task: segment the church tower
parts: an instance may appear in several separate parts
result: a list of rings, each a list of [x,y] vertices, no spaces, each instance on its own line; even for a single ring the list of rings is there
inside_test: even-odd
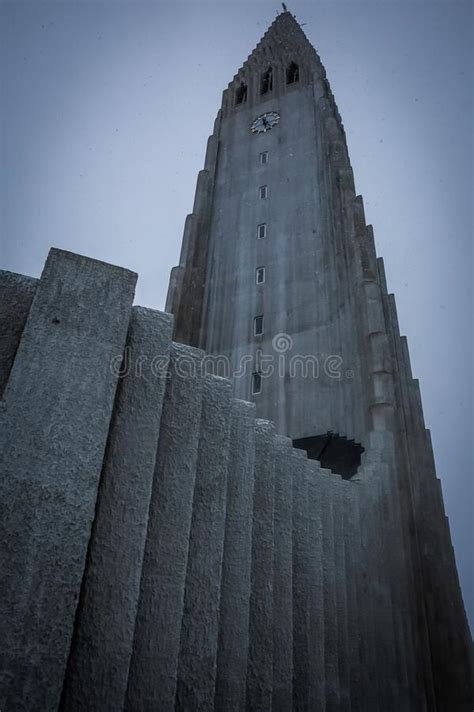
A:
[[[349,439],[363,447],[375,421],[384,423],[391,396],[386,376],[387,366],[377,338],[367,340],[367,303],[374,298],[375,266],[368,263],[373,234],[365,226],[361,198],[356,198],[344,131],[322,64],[291,13],[280,14],[224,92],[222,106],[208,144],[205,167],[199,176],[193,213],[187,217],[180,265],[173,270],[167,306],[176,316],[176,339],[203,349],[208,354],[216,356],[214,368],[221,375],[233,378],[235,396],[256,402],[258,416],[274,421],[277,431],[295,440],[310,439],[314,447],[325,446],[328,432],[338,439],[349,460],[357,456],[357,446],[349,447]],[[376,364],[373,358],[374,347],[378,351]]]
[[[355,194],[343,127],[320,61],[292,15],[285,11],[276,20],[225,91],[198,183],[193,212],[186,221],[180,264],[172,272],[166,313],[132,305],[137,275],[125,269],[52,248],[40,280],[0,271],[0,710],[33,712],[139,712],[472,712],[470,639],[429,431],[425,428],[418,384],[412,375],[406,340],[400,335],[394,299],[387,291],[382,260],[376,257],[371,227],[366,226],[361,198]]]
[[[255,402],[258,417],[273,421],[277,432],[292,439],[294,444],[334,473],[354,480],[361,461],[383,463],[391,472],[395,499],[386,504],[400,512],[406,557],[410,624],[414,645],[415,676],[420,690],[417,709],[468,710],[470,640],[440,486],[435,471],[429,431],[425,428],[418,384],[412,377],[406,339],[399,334],[394,297],[387,292],[382,259],[376,257],[372,228],[366,225],[362,198],[356,195],[343,125],[321,61],[293,16],[285,10],[276,19],[225,90],[212,135],[208,141],[204,170],[199,173],[193,211],[186,220],[179,266],[172,269],[166,309],[175,315],[175,340],[203,349],[215,374],[232,378],[235,397]]]

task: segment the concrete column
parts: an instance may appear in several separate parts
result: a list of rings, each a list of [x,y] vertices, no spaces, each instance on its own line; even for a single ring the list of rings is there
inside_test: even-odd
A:
[[[403,552],[406,564],[406,576],[408,604],[410,612],[408,621],[410,625],[413,651],[412,662],[414,681],[409,685],[416,701],[414,705],[417,710],[430,710],[435,706],[431,665],[431,658],[423,589],[424,587],[417,529],[415,521],[414,494],[418,491],[419,467],[415,464],[417,448],[412,442],[414,428],[411,422],[413,412],[410,403],[408,383],[411,379],[411,371],[406,341],[400,336],[395,301],[393,295],[387,295],[384,299],[384,305],[392,339],[392,348],[394,357],[396,394],[397,398],[398,443],[397,448],[397,473],[399,481],[400,517],[403,540]],[[383,261],[378,259],[380,279],[386,293]]]
[[[222,564],[224,545],[228,461],[231,415],[232,385],[230,381],[214,376],[206,376],[204,380],[203,400],[196,480],[194,494],[179,654],[176,710],[213,710],[216,678],[216,663]]]
[[[337,637],[340,703],[342,709],[349,709],[350,705],[349,651],[348,646],[346,574],[344,538],[344,515],[343,482],[340,476],[333,474],[331,479],[333,503],[333,531],[334,541],[335,575],[337,618]]]
[[[273,425],[267,421],[256,419],[256,451],[252,537],[252,555],[249,640],[249,652],[247,670],[247,685],[246,708],[249,712],[266,712],[271,709],[273,688],[273,590],[274,568],[274,466]]]
[[[308,672],[308,710],[325,710],[325,660],[324,637],[324,604],[322,506],[321,489],[323,480],[328,477],[328,472],[321,469],[317,461],[308,461],[307,465],[308,475],[308,556],[307,560],[308,600],[308,623],[309,639]]]
[[[370,522],[367,521],[368,511],[366,492],[366,483],[367,473],[365,468],[360,468],[356,476],[352,479],[351,484],[354,488],[353,496],[355,500],[357,529],[356,534],[356,545],[359,555],[356,567],[356,578],[359,595],[358,617],[360,634],[358,647],[361,664],[361,682],[360,687],[361,705],[363,712],[378,712],[380,708],[378,685],[376,674],[377,657],[376,644],[375,622],[373,612],[373,589],[371,555],[371,539]]]
[[[26,322],[5,393],[0,414],[0,460],[2,464],[0,483],[0,533],[2,544],[0,559],[0,586],[1,654],[0,709],[56,710],[59,703],[92,524],[99,480],[118,376],[111,366],[123,353],[137,275],[125,270],[53,248],[49,255]]]
[[[347,663],[349,679],[350,699],[350,708],[352,712],[364,712],[364,708],[361,693],[361,663],[359,647],[359,638],[366,639],[366,634],[360,623],[360,606],[361,606],[359,582],[358,576],[361,559],[359,528],[358,493],[359,485],[351,481],[342,481],[343,509],[343,526],[346,588],[347,626]]]
[[[274,524],[274,563],[273,608],[274,629],[273,634],[273,712],[286,712],[292,708],[293,652],[292,557],[292,467],[295,462],[291,440],[281,436],[275,436],[275,501]]]
[[[225,532],[220,604],[215,703],[215,709],[220,712],[240,712],[245,706],[247,661],[249,634],[249,606],[251,578],[251,558],[255,447],[255,405],[235,399],[232,405],[232,420],[229,455]]]
[[[290,470],[292,481],[293,496],[292,527],[292,537],[293,633],[293,709],[297,712],[303,712],[309,709],[310,665],[310,627],[308,623],[308,617],[310,605],[310,589],[312,582],[309,575],[308,559],[311,544],[309,538],[309,510],[310,504],[308,488],[308,480],[313,477],[313,473],[309,468],[309,462],[306,458],[306,452],[294,449],[293,454],[293,462]]]
[[[63,698],[63,709],[88,712],[115,712],[123,709],[132,649],[148,520],[148,515],[171,340],[172,319],[170,315],[138,307],[133,307],[123,366],[123,376],[119,384],[107,447],[92,533]]]
[[[339,712],[341,705],[339,670],[338,627],[338,611],[336,585],[336,547],[334,537],[334,523],[335,519],[333,498],[334,486],[332,479],[333,475],[326,474],[321,476],[321,503],[323,546],[323,584],[325,672],[326,712]]]
[[[0,270],[0,397],[4,391],[28,314],[37,286],[38,280],[18,274]]]
[[[125,709],[129,712],[147,712],[151,709],[174,712],[175,706],[177,668],[192,509],[198,452],[203,380],[200,366],[203,354],[198,350],[173,343],[171,352],[169,374],[165,394],[158,446],[158,451],[149,512],[148,527],[132,656]]]
[[[364,523],[363,527],[364,539],[364,552],[368,560],[368,593],[370,604],[369,615],[372,616],[375,648],[375,667],[371,678],[377,686],[378,694],[378,708],[395,711],[397,707],[398,685],[395,656],[390,584],[385,573],[384,551],[385,547],[385,506],[380,478],[384,466],[381,462],[376,465],[364,464],[366,479],[360,501],[361,507],[361,519]]]

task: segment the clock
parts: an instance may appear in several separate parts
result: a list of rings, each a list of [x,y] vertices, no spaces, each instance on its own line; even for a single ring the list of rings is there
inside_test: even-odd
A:
[[[250,127],[251,131],[256,134],[263,133],[269,130],[278,124],[280,119],[280,115],[274,111],[270,111],[272,112],[267,112],[257,117],[253,122]]]

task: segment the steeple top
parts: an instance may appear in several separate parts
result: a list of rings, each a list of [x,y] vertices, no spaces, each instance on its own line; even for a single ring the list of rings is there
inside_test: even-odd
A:
[[[278,14],[228,86],[224,94],[223,107],[224,115],[233,108],[239,109],[246,105],[258,103],[286,91],[308,83],[315,72],[324,75],[324,70],[317,54],[295,18],[283,3],[283,11]]]

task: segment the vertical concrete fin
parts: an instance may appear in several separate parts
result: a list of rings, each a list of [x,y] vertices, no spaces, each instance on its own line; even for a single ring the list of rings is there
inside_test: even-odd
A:
[[[204,380],[203,401],[196,478],[191,525],[178,665],[176,710],[204,709],[212,711],[214,704],[222,562],[224,546],[226,501],[231,412],[232,385],[230,381],[214,376],[206,376]]]
[[[364,699],[362,687],[362,662],[360,652],[360,641],[364,636],[365,630],[361,618],[362,594],[359,583],[359,574],[362,557],[359,532],[360,528],[358,497],[359,483],[342,481],[343,509],[343,524],[346,588],[347,622],[347,639],[348,671],[350,695],[350,708],[352,712],[363,712],[369,708]]]
[[[95,506],[99,480],[118,377],[117,367],[122,359],[136,280],[135,273],[53,248],[49,255],[34,297],[16,354],[0,412],[0,456],[3,470],[0,485],[0,529],[2,543],[0,597],[1,643],[0,666],[4,672],[0,684],[1,707],[5,709],[58,709]]]
[[[385,465],[379,461],[376,465],[366,466],[369,475],[364,488],[364,516],[368,539],[366,543],[369,549],[366,553],[369,559],[370,595],[371,614],[374,620],[375,646],[375,673],[378,689],[378,704],[385,709],[394,712],[398,711],[398,681],[395,657],[396,657],[392,614],[391,591],[387,575],[386,520],[388,516],[387,503],[384,497],[381,479]]]
[[[292,708],[293,657],[292,652],[293,647],[292,565],[292,466],[295,461],[292,452],[292,441],[276,434],[274,442],[275,464],[274,561],[273,598],[273,712],[285,712]]]
[[[293,626],[293,701],[295,710],[309,710],[309,693],[311,662],[311,632],[308,620],[312,582],[309,577],[308,563],[312,544],[310,540],[309,527],[309,513],[310,505],[308,481],[312,474],[309,470],[309,463],[304,456],[305,452],[295,449],[292,454],[293,460],[289,469],[291,475],[293,508],[292,515],[292,565],[293,571],[292,580],[293,614],[292,618]]]
[[[387,285],[385,268],[384,261],[382,257],[378,257],[377,259],[378,279],[383,295],[387,295],[388,293]]]
[[[37,286],[38,280],[15,273],[0,270],[0,399],[5,388],[28,314]]]
[[[193,498],[198,456],[199,428],[201,415],[203,380],[201,373],[202,351],[172,343],[169,372],[165,392],[156,463],[150,503],[147,535],[140,588],[140,596],[136,620],[133,652],[131,660],[125,709],[129,712],[156,707],[163,711],[174,712],[179,647]]]
[[[413,377],[412,375],[411,362],[410,360],[408,344],[406,336],[401,336],[401,342],[403,358],[404,363],[409,380]]]
[[[246,709],[250,712],[266,712],[271,709],[273,686],[273,586],[268,582],[273,582],[274,576],[274,453],[273,441],[274,427],[267,421],[256,419],[256,449],[252,538],[252,555],[249,636],[249,649],[247,669]]]
[[[64,710],[97,710],[114,712],[123,709],[132,649],[148,520],[148,515],[171,341],[172,319],[170,315],[134,306],[132,313],[122,369],[107,446],[76,624],[63,699]]]
[[[246,690],[246,677],[249,633],[249,607],[251,576],[251,545],[255,452],[255,405],[235,399],[232,405],[232,418],[228,470],[226,516],[220,604],[215,703],[215,709],[219,712],[238,712],[245,708]]]
[[[316,461],[307,461],[308,545],[307,573],[308,593],[308,638],[309,642],[308,669],[309,674],[308,689],[308,710],[325,710],[325,661],[324,638],[324,601],[323,578],[323,545],[322,522],[322,503],[321,490],[324,480],[327,476]]]
[[[348,638],[346,569],[344,539],[344,513],[343,480],[337,475],[333,474],[331,479],[333,504],[333,527],[335,570],[335,585],[337,616],[337,641],[338,659],[339,693],[341,708],[350,709],[350,684]]]
[[[321,504],[323,543],[323,568],[324,633],[325,667],[325,686],[326,708],[327,712],[337,712],[341,707],[338,649],[338,611],[336,587],[336,549],[334,537],[334,523],[335,519],[333,498],[334,486],[332,475],[326,474],[321,476]]]

